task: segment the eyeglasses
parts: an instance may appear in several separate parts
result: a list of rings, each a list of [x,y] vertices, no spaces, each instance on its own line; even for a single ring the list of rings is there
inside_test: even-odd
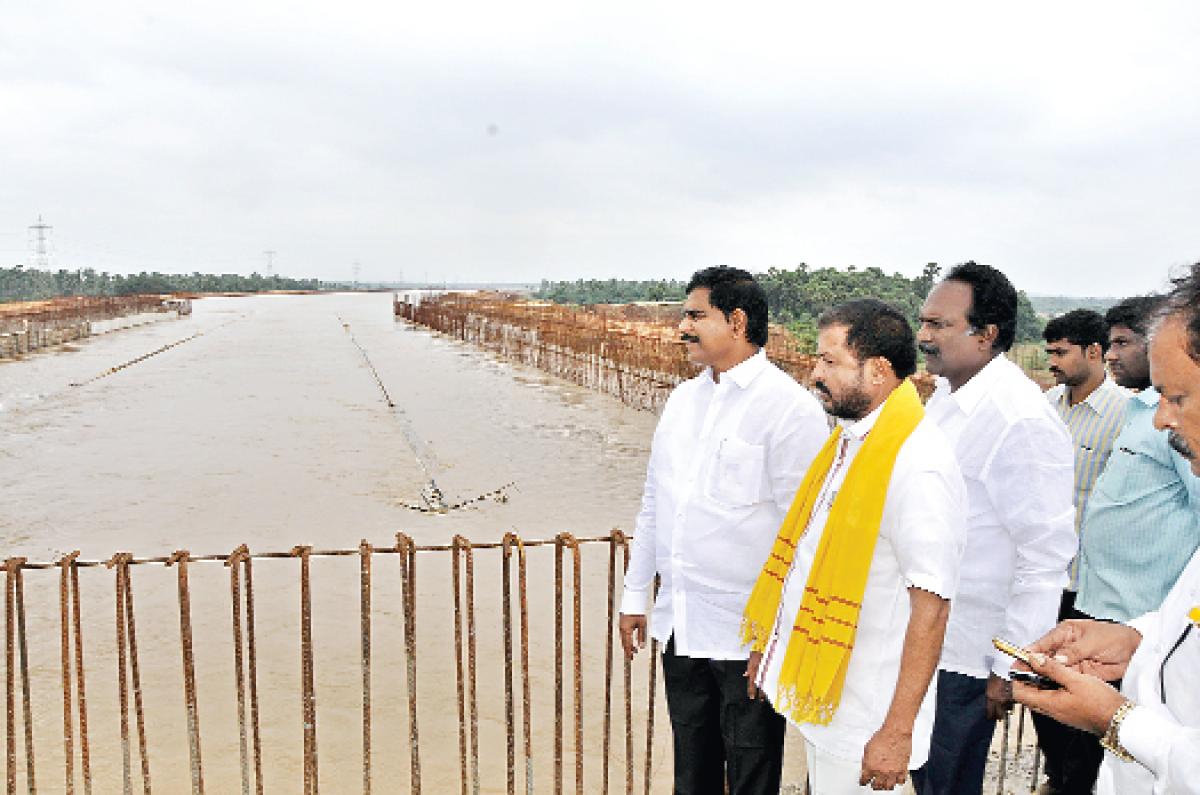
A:
[[[1175,652],[1183,644],[1194,625],[1190,620],[1171,649],[1164,658],[1159,670],[1160,692],[1161,703],[1166,704],[1167,700],[1165,685],[1165,670],[1167,663]]]

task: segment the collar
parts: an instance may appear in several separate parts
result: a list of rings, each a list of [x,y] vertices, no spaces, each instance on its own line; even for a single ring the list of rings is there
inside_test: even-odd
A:
[[[842,424],[843,432],[848,438],[860,441],[872,430],[877,421],[886,402],[886,400],[864,417],[855,421]]]
[[[971,415],[982,401],[984,397],[990,393],[995,383],[1001,379],[1009,368],[1016,367],[1007,358],[1004,353],[999,353],[985,366],[957,390],[948,394],[964,414]]]
[[[1152,386],[1136,393],[1132,396],[1131,401],[1136,401],[1144,406],[1148,408],[1156,408],[1160,400],[1160,395],[1155,388]]]
[[[1109,397],[1109,393],[1118,388],[1108,375],[1081,403],[1089,406],[1096,414],[1101,414]],[[1069,388],[1064,388],[1058,397],[1058,401],[1065,406],[1069,407]]]
[[[764,350],[760,347],[757,352],[724,373],[724,378],[731,381],[740,388],[746,389],[762,371],[766,368],[768,361]],[[716,384],[712,377],[712,367],[707,367],[704,372],[709,380]],[[725,383],[724,379],[720,383]]]

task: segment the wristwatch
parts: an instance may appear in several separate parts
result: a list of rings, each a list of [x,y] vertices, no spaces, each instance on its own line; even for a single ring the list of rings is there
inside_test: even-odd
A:
[[[1119,759],[1126,762],[1133,761],[1133,757],[1121,744],[1119,740],[1119,733],[1122,722],[1136,705],[1132,700],[1125,700],[1114,713],[1106,731],[1100,739],[1100,745]]]

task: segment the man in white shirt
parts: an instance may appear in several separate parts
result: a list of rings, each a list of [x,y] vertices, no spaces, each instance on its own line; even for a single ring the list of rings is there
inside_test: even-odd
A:
[[[1076,551],[1073,501],[1074,462],[1070,434],[1036,385],[1004,355],[1015,338],[1018,297],[1008,278],[994,268],[969,262],[955,267],[929,294],[921,310],[918,340],[930,372],[940,376],[926,411],[950,440],[966,483],[968,498],[966,547],[938,674],[937,708],[929,761],[913,778],[920,795],[970,795],[981,791],[994,724],[1011,706],[1010,659],[994,651],[992,636],[1002,636],[1018,644],[1028,644],[1054,626],[1069,564]]]
[[[897,789],[926,758],[935,709],[931,681],[939,659],[965,538],[966,491],[949,443],[924,413],[917,391],[907,379],[915,370],[916,352],[911,326],[899,311],[878,300],[864,298],[834,307],[819,318],[818,361],[813,372],[814,388],[828,412],[842,422],[811,467],[747,608],[747,622],[755,641],[748,668],[751,693],[757,687],[805,736],[809,789],[817,795],[834,795]],[[815,655],[810,665],[846,671],[836,693],[811,689],[800,656]],[[828,630],[847,621],[854,623],[843,641]],[[832,603],[861,605],[845,614]],[[859,556],[843,570],[841,562],[857,552]],[[822,612],[805,622],[804,611]],[[828,581],[820,572],[830,565]]]
[[[1125,624],[1087,620],[1065,621],[1030,648],[1036,653],[1029,667],[1061,684],[1061,690],[1043,690],[1022,684],[1014,685],[1014,696],[1034,710],[1102,737],[1107,753],[1100,770],[1097,791],[1100,795],[1173,794],[1200,794],[1200,689],[1196,685],[1196,673],[1200,668],[1200,555],[1197,551],[1159,608]],[[1172,446],[1189,460],[1194,474],[1200,473],[1200,266],[1196,264],[1176,285],[1150,347],[1151,376],[1160,396],[1154,426],[1169,433]],[[1105,681],[1123,679],[1119,692]]]
[[[700,375],[679,385],[669,398],[655,432],[641,509],[637,518],[621,608],[620,629],[624,651],[629,658],[646,642],[646,612],[656,573],[662,579],[649,625],[655,639],[666,645],[661,663],[674,738],[675,792],[679,795],[724,793],[727,780],[731,795],[779,792],[785,723],[767,704],[747,698],[745,682],[747,648],[740,639],[741,617],[747,598],[798,485],[828,433],[828,423],[818,401],[796,381],[769,362],[761,349],[768,339],[766,294],[749,273],[724,266],[698,271],[690,281],[679,328],[692,362],[707,366]]]

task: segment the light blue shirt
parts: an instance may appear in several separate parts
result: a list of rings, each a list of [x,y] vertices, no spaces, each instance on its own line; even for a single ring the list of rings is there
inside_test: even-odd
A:
[[[1073,499],[1076,511],[1075,531],[1079,534],[1089,496],[1112,451],[1115,438],[1122,427],[1131,393],[1107,378],[1084,399],[1072,407],[1069,402],[1069,392],[1066,385],[1060,385],[1047,392],[1047,398],[1067,426],[1075,445],[1075,490]],[[1078,556],[1072,560],[1069,590],[1078,590]]]
[[[1189,463],[1169,446],[1166,434],[1153,428],[1153,418],[1160,396],[1152,387],[1130,398],[1124,426],[1114,442],[1113,451],[1089,498],[1081,532],[1079,590],[1075,608],[1091,616],[1123,622],[1157,609],[1200,544],[1200,480],[1193,475]]]

